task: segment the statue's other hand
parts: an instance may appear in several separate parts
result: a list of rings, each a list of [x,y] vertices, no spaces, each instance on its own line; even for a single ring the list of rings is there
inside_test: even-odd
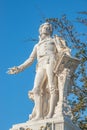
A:
[[[10,69],[6,72],[9,74],[15,74],[19,72],[20,72],[20,68],[19,67],[15,67],[15,66],[11,68],[8,68]]]

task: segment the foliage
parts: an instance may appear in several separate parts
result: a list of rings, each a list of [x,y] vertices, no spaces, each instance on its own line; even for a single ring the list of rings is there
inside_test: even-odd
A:
[[[78,17],[73,20],[71,23],[70,19],[69,21],[66,15],[64,15],[60,18],[50,18],[46,19],[46,22],[48,22],[52,24],[55,31],[59,36],[66,40],[67,45],[72,49],[72,55],[80,59],[81,61],[79,66],[77,70],[73,75],[73,81],[72,92],[76,98],[72,100],[70,100],[73,116],[73,122],[77,123],[82,130],[86,130],[87,128],[87,118],[84,113],[85,112],[86,114],[87,110],[87,43],[86,39],[87,35],[85,31],[82,33],[81,33],[78,31],[76,31],[76,25],[83,24],[80,26],[85,26],[86,29],[87,27],[87,12],[85,11],[83,12],[78,12],[77,16],[78,16]],[[84,15],[86,16],[83,16]]]

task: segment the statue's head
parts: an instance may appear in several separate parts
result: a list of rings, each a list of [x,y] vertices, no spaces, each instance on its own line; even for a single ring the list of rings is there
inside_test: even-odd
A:
[[[39,29],[39,31],[40,35],[44,34],[48,35],[52,35],[53,29],[51,24],[47,22],[43,24],[42,24]]]

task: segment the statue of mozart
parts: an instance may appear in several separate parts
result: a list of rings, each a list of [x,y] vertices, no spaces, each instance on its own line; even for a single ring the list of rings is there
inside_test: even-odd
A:
[[[36,72],[33,89],[30,91],[29,92],[29,97],[33,100],[34,100],[35,105],[33,109],[31,116],[30,114],[30,118],[31,120],[35,120],[46,119],[56,117],[58,116],[58,113],[62,114],[67,113],[63,108],[66,101],[67,93],[68,95],[68,90],[71,84],[70,79],[72,74],[76,68],[78,63],[78,60],[71,57],[70,50],[71,52],[70,48],[67,47],[65,41],[60,37],[59,37],[56,35],[52,37],[53,29],[51,24],[46,22],[47,23],[42,24],[39,29],[39,42],[35,45],[31,54],[27,60],[22,64],[16,67],[13,67],[9,69],[8,74],[16,74],[22,71],[26,68],[30,66],[37,57],[37,67]],[[73,66],[73,67],[70,66],[74,65]]]

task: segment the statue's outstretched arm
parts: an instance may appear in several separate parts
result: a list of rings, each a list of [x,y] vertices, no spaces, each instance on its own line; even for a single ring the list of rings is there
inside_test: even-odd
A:
[[[22,64],[18,66],[13,66],[15,67],[9,68],[10,69],[6,72],[9,74],[16,74],[22,71],[26,68],[32,64],[37,55],[37,47],[35,46],[29,58]]]

